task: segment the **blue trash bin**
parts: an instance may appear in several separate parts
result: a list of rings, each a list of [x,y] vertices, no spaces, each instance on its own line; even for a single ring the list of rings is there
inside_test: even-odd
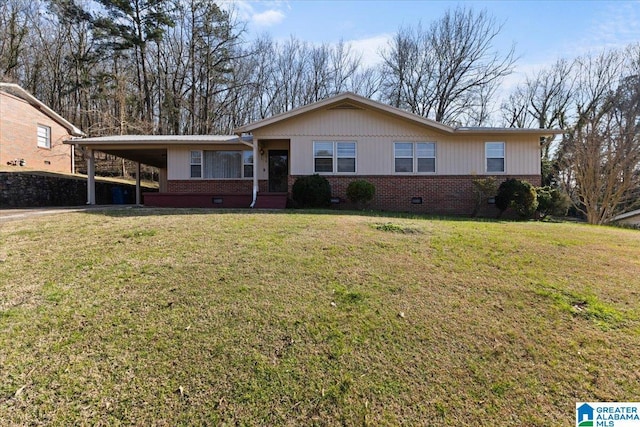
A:
[[[112,195],[112,204],[124,204],[124,196],[123,191],[121,187],[112,187],[111,191]]]

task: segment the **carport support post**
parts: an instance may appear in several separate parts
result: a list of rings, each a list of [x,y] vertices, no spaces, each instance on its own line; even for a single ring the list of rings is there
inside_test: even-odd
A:
[[[87,169],[87,205],[96,205],[95,190],[95,161],[94,150],[88,148]]]
[[[141,163],[137,161],[136,166],[136,205],[140,205],[141,203],[141,176],[140,178],[141,172]]]

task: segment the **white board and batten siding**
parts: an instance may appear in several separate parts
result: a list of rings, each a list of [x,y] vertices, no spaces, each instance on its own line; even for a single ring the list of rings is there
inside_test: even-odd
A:
[[[539,137],[532,134],[474,134],[470,133],[453,135],[374,111],[355,109],[340,109],[315,111],[258,129],[254,133],[253,138],[259,140],[290,139],[290,174],[295,175],[306,175],[314,173],[313,141],[356,141],[356,175],[394,175],[394,142],[436,142],[436,175],[458,175],[485,174],[485,142],[505,142],[505,175],[540,175],[540,152]]]

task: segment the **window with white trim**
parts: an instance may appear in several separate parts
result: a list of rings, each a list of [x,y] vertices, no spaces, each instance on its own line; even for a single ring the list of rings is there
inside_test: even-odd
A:
[[[190,170],[190,178],[202,178],[202,151],[191,151]]]
[[[51,148],[51,128],[47,126],[42,125],[38,125],[37,130],[37,146],[43,148]]]
[[[243,176],[246,178],[251,178],[253,177],[254,165],[254,160],[253,151],[243,151]]]
[[[505,166],[505,142],[485,142],[485,155],[486,173],[503,173],[506,171]]]
[[[313,145],[314,155],[314,173],[356,173],[356,142],[340,141],[314,141]]]
[[[235,150],[231,151],[217,150],[210,150],[198,151],[191,151],[191,170],[190,174],[191,178],[218,179],[232,179],[249,178],[253,177],[254,164],[253,151],[243,151]]]
[[[436,161],[436,142],[396,142],[394,145],[394,171],[397,173],[413,173],[414,171],[418,173],[435,173]]]

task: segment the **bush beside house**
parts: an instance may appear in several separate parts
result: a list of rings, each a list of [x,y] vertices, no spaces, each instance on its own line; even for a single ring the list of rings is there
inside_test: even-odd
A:
[[[521,218],[531,218],[536,211],[538,204],[535,187],[528,182],[519,180],[512,177],[500,184],[495,200],[496,206],[499,210],[499,217],[505,211],[510,208],[514,210]]]
[[[295,207],[308,208],[322,208],[330,206],[331,200],[331,187],[328,180],[324,177],[317,174],[297,178],[292,187],[292,197]]]
[[[358,208],[362,208],[364,205],[372,200],[375,194],[375,185],[365,180],[356,180],[349,183],[347,187],[346,193],[348,198],[352,203],[356,204]]]
[[[540,219],[543,219],[550,215],[555,216],[566,216],[569,208],[571,205],[571,200],[565,192],[559,189],[548,186],[536,188],[538,203],[537,211]]]

